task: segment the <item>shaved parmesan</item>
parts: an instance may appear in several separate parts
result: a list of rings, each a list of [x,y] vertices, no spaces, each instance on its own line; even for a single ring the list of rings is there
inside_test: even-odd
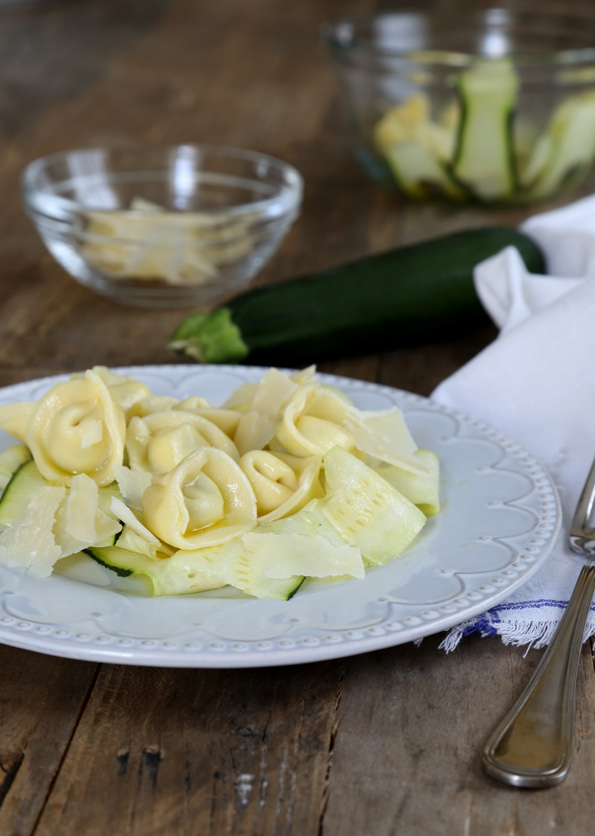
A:
[[[291,380],[288,376],[273,367],[265,374],[257,388],[251,404],[251,409],[275,419],[280,413],[283,407],[290,399],[298,388],[298,384]]]
[[[397,407],[379,411],[363,411],[350,406],[346,413],[345,422],[353,437],[358,450],[387,463],[418,473],[428,473],[428,468],[424,461],[413,456],[418,448],[406,424],[402,411]]]
[[[61,549],[61,556],[64,557],[78,552],[99,542],[103,542],[121,530],[121,524],[115,519],[104,512],[99,506],[99,490],[97,484],[85,474],[78,474],[72,478],[67,494],[58,511],[54,531],[57,542]]]
[[[148,542],[156,545],[160,545],[160,541],[144,526],[129,507],[123,501],[114,496],[111,501],[111,511],[116,516],[125,524],[130,526],[133,530]]]
[[[116,469],[116,480],[124,501],[128,507],[139,511],[142,510],[142,496],[145,490],[150,486],[152,479],[152,473],[145,471],[134,471],[125,466],[118,466]]]
[[[34,577],[41,578],[49,576],[55,563],[62,555],[62,550],[56,542],[52,529],[59,506],[66,494],[66,487],[49,485],[37,488],[32,494],[24,514],[16,519],[12,525],[6,527],[0,534],[0,562],[3,566],[23,570]]]
[[[241,455],[253,450],[259,450],[266,446],[272,439],[275,431],[275,422],[268,416],[255,411],[250,411],[241,416],[235,433],[233,439],[238,451]]]

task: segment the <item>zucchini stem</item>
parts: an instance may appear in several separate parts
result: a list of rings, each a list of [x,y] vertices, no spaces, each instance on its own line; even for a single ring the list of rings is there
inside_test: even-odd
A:
[[[240,362],[246,358],[249,352],[249,348],[242,338],[240,330],[232,321],[230,308],[224,306],[209,312],[199,312],[189,317],[183,321],[173,334],[168,347],[173,351],[187,355],[201,363],[229,363]]]

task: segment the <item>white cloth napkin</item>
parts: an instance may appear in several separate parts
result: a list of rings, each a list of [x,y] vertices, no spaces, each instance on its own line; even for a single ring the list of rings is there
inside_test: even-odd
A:
[[[520,228],[537,242],[546,256],[548,276],[529,275],[516,248],[509,248],[477,266],[474,278],[479,298],[501,331],[495,341],[434,391],[433,398],[488,422],[521,444],[546,465],[559,491],[563,512],[562,530],[552,554],[536,575],[501,604],[452,630],[441,645],[447,650],[455,648],[462,636],[477,630],[485,635],[499,635],[505,643],[542,647],[549,642],[570,596],[581,567],[581,558],[571,552],[566,541],[577,501],[595,455],[595,195],[560,209],[529,218]],[[595,634],[595,607],[592,603],[584,639]]]

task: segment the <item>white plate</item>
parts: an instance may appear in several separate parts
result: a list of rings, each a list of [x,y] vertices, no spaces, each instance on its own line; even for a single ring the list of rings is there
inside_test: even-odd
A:
[[[433,449],[442,460],[442,513],[431,519],[411,550],[386,566],[367,571],[365,579],[331,584],[308,581],[290,602],[263,601],[241,596],[229,590],[182,597],[151,598],[134,585],[85,558],[61,561],[67,567],[43,581],[0,567],[0,643],[69,658],[131,664],[181,667],[251,667],[290,664],[336,658],[396,645],[442,631],[490,608],[528,580],[548,557],[560,525],[560,509],[555,487],[543,467],[524,449],[484,423],[418,396],[376,384],[322,375],[321,379],[343,389],[360,408],[373,409],[401,406],[418,445]],[[252,367],[167,366],[118,369],[148,383],[153,391],[182,398],[198,393],[218,405],[243,381],[260,379],[264,370]],[[16,385],[0,390],[0,402],[35,400],[61,376]],[[0,447],[12,442],[1,432]]]

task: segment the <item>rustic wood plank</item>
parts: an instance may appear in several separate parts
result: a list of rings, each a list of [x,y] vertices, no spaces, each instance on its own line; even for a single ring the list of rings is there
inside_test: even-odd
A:
[[[282,833],[317,834],[341,688],[341,665],[329,663],[286,668],[239,671],[182,671],[104,666],[34,835],[73,833],[97,836],[110,832],[131,834],[231,834]]]
[[[560,833],[587,834],[591,828],[589,805],[585,803],[595,764],[595,749],[582,741],[592,741],[595,700],[593,692],[593,663],[587,647],[581,659],[577,721],[577,745],[572,772],[563,786],[545,791],[517,790],[488,779],[481,770],[480,751],[489,732],[512,704],[540,658],[538,650],[525,655],[492,639],[466,638],[464,647],[447,656],[437,651],[437,639],[426,639],[418,649],[410,644],[346,662],[344,686],[329,783],[329,800],[320,831],[326,836],[372,832],[378,836],[444,834],[509,834],[517,836]]]
[[[0,833],[25,834],[32,833],[68,746],[94,682],[97,666],[90,663],[76,662],[0,646],[0,667],[3,672],[1,687],[0,740]]]
[[[167,142],[186,140],[237,144],[275,154],[295,163],[305,174],[307,183],[320,181],[314,192],[307,185],[302,217],[261,279],[261,283],[340,263],[367,250],[366,230],[358,221],[378,194],[354,163],[343,137],[336,106],[334,81],[318,39],[316,18],[300,7],[272,16],[269,4],[257,7],[232,2],[222,6],[179,3],[156,4],[135,28],[133,12],[125,13],[118,25],[115,7],[103,16],[97,3],[86,14],[71,8],[42,15],[32,31],[14,32],[14,38],[31,38],[30,50],[37,50],[50,31],[55,45],[50,55],[43,53],[45,75],[65,73],[64,54],[80,66],[79,48],[69,52],[71,32],[78,27],[83,41],[94,21],[102,32],[93,34],[90,53],[79,68],[85,80],[81,90],[43,84],[43,73],[27,80],[45,106],[27,108],[9,136],[0,136],[0,169],[4,199],[0,208],[0,248],[4,263],[13,264],[0,288],[6,312],[5,338],[0,346],[0,366],[32,366],[64,371],[95,364],[178,362],[164,349],[169,336],[187,310],[161,311],[128,308],[100,298],[75,284],[44,250],[24,213],[13,209],[20,204],[20,169],[33,157],[66,147],[144,139]],[[263,30],[278,29],[280,41],[265,39],[263,50],[252,49]],[[113,23],[118,45],[103,53],[101,39]],[[331,134],[318,138],[330,108],[333,113]],[[262,118],[264,113],[279,114],[272,125]],[[311,96],[312,79],[317,78],[317,96]],[[268,71],[272,59],[279,73]],[[303,61],[294,60],[301,50]]]

